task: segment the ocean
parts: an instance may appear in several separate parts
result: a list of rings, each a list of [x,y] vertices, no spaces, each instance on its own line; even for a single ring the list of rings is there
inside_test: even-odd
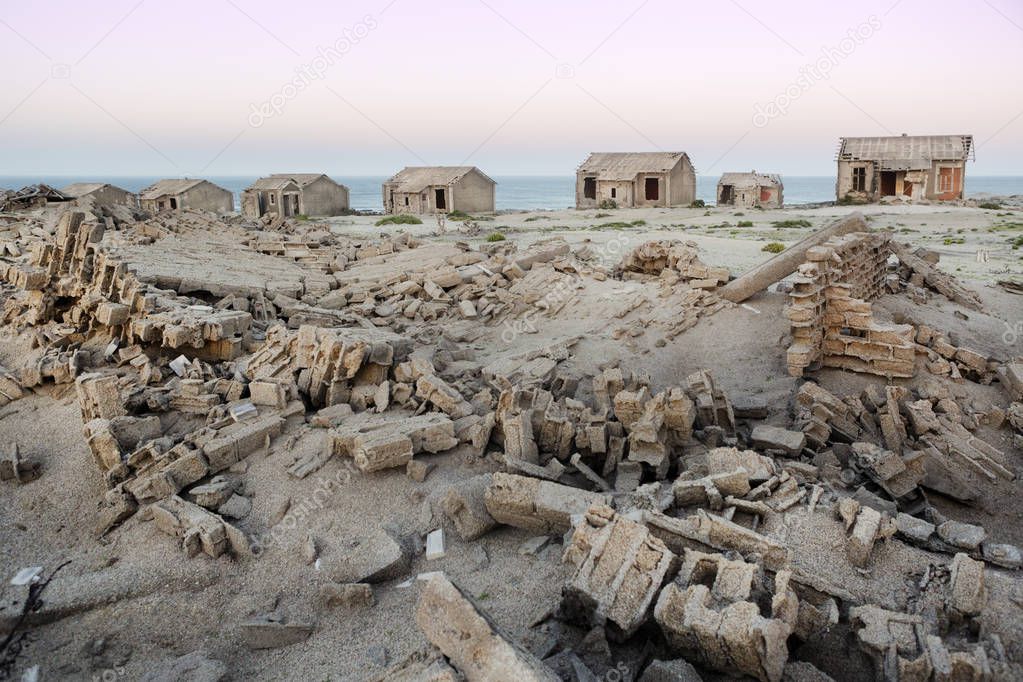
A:
[[[554,210],[574,207],[574,176],[494,176],[497,183],[496,204],[497,210]],[[159,179],[155,177],[15,176],[0,176],[0,188],[17,189],[29,184],[44,183],[60,188],[76,182],[103,182],[113,184],[135,193]],[[785,205],[793,206],[802,204],[834,201],[835,178],[826,176],[783,176]],[[351,208],[362,211],[382,211],[381,185],[388,178],[372,176],[347,177],[339,175],[331,175],[335,180],[349,187]],[[1023,195],[1023,176],[967,176],[967,196],[982,195]],[[255,180],[256,176],[209,176],[209,180],[235,193],[236,208],[240,205],[239,194]],[[718,176],[697,176],[697,196],[709,204],[714,203]]]

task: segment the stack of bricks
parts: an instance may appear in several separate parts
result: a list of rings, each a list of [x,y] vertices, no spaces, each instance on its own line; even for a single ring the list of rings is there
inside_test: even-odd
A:
[[[808,250],[807,261],[799,267],[785,316],[791,321],[793,342],[787,353],[789,375],[800,377],[808,366],[819,365],[890,377],[912,377],[914,373],[915,349],[913,326],[883,324],[874,320],[870,302],[882,294],[887,270],[887,260],[891,252],[889,234],[853,233],[832,239],[822,245]]]

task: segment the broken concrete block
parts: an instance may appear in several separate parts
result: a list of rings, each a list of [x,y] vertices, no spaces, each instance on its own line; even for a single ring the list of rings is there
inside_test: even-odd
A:
[[[388,534],[381,530],[374,530],[367,534],[357,538],[342,550],[339,556],[326,556],[321,559],[321,563],[331,579],[338,583],[375,583],[393,579],[399,577],[408,569],[409,557],[402,546]]]
[[[40,466],[38,462],[26,460],[21,457],[18,445],[14,444],[6,453],[0,456],[0,481],[13,480],[21,484],[27,483],[39,477],[40,473]]]
[[[881,531],[882,514],[869,507],[862,507],[856,517],[851,534],[846,543],[846,556],[855,567],[866,568],[869,563],[870,555],[875,541]]]
[[[485,503],[485,494],[492,481],[491,474],[484,474],[460,482],[450,487],[441,502],[442,510],[455,526],[457,532],[462,539],[468,541],[477,539],[499,524],[490,514]]]
[[[417,460],[410,460],[406,466],[406,473],[411,480],[418,482],[424,482],[429,474],[437,465]]]
[[[499,631],[466,595],[441,574],[434,574],[428,578],[416,608],[416,622],[429,641],[440,649],[461,673],[469,680],[515,680],[519,682],[558,682],[559,678],[533,655],[513,643]]]
[[[948,601],[948,605],[953,612],[963,616],[977,616],[983,611],[987,598],[984,580],[984,563],[972,559],[964,553],[957,553],[950,566],[950,579]]]
[[[152,509],[156,526],[159,530],[180,539],[183,548],[190,558],[201,552],[215,558],[227,552],[237,550],[236,545],[229,533],[229,525],[220,517],[175,495],[152,505]],[[238,531],[231,526],[230,531]]]
[[[330,607],[365,607],[374,605],[375,601],[372,586],[365,583],[330,583],[322,587],[320,591],[320,597],[323,603]]]
[[[955,547],[970,551],[976,551],[988,535],[983,527],[950,520],[943,523],[937,527],[938,536],[945,542]]]
[[[650,606],[676,561],[675,555],[643,525],[619,516],[609,507],[599,505],[590,508],[575,527],[571,542],[565,549],[564,561],[575,566],[575,573],[567,581],[562,592],[562,603],[566,613],[582,618],[594,625],[602,625],[607,621],[615,625],[625,637],[631,635],[645,622]]]
[[[127,414],[124,402],[120,394],[117,376],[94,373],[80,375],[75,382],[76,390],[83,421],[86,423],[94,419],[110,419]]]
[[[751,570],[741,566],[742,562],[732,562],[722,557],[693,552],[691,558],[688,552],[678,581],[670,584],[662,590],[654,610],[654,617],[664,633],[670,649],[695,659],[714,669],[748,675],[764,682],[780,682],[788,657],[787,640],[792,631],[791,625],[780,618],[763,616],[757,604],[745,599],[750,593]]]
[[[304,623],[289,623],[268,617],[254,619],[244,622],[239,626],[240,634],[243,644],[250,649],[273,649],[287,647],[307,640],[313,632],[313,625]]]
[[[606,504],[608,500],[606,496],[551,482],[512,474],[496,473],[485,494],[485,505],[491,516],[498,522],[545,534],[562,534],[572,527],[571,515],[582,514],[595,504]]]
[[[436,375],[423,375],[416,381],[416,395],[421,398],[430,402],[453,419],[457,419],[474,414],[473,406],[462,397],[460,393]]]
[[[796,456],[800,454],[806,443],[806,437],[804,433],[797,431],[792,431],[777,427],[761,424],[754,426],[751,436],[753,446],[771,450],[780,450],[791,456]]]
[[[428,534],[426,538],[426,543],[425,556],[428,561],[443,558],[446,552],[443,529],[435,529]]]

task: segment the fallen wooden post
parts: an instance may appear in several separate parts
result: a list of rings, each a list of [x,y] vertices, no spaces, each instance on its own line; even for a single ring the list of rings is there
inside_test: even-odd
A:
[[[814,246],[818,246],[834,237],[854,232],[869,231],[862,213],[857,212],[839,220],[827,227],[806,237],[779,254],[725,285],[717,293],[723,298],[735,303],[741,302],[794,272],[806,259],[807,251]]]

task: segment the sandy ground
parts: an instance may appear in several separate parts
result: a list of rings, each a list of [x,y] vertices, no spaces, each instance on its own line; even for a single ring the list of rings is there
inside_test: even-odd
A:
[[[308,480],[289,479],[279,454],[250,455],[243,477],[255,505],[239,526],[250,533],[265,530],[280,499],[291,496],[293,504],[315,493],[320,478],[340,481],[304,526],[286,533],[257,560],[188,559],[140,513],[100,542],[90,534],[105,487],[85,445],[74,391],[57,386],[0,409],[0,448],[18,442],[25,454],[42,462],[43,477],[25,486],[0,485],[0,574],[5,580],[25,566],[70,564],[60,573],[70,589],[80,591],[82,609],[57,622],[32,629],[18,658],[17,672],[39,664],[43,679],[139,679],[168,659],[199,649],[228,664],[229,679],[350,680],[370,676],[427,643],[411,618],[419,588],[404,578],[375,587],[376,606],[351,609],[325,607],[317,595],[324,576],[302,558],[301,545],[310,534],[323,549],[324,560],[375,526],[411,540],[431,527],[431,503],[446,483],[494,469],[488,460],[471,461],[456,452],[428,458],[439,466],[424,483],[415,483],[400,470],[370,475],[349,471],[336,459]],[[576,211],[504,214],[479,223],[480,235],[461,234],[452,220],[441,236],[432,217],[409,231],[428,240],[479,242],[495,231],[522,245],[558,236],[577,246],[590,240],[611,264],[644,240],[678,238],[695,241],[706,264],[727,266],[736,274],[770,257],[761,248],[770,241],[790,244],[852,210],[863,210],[873,228],[892,228],[900,239],[940,251],[943,269],[956,274],[981,291],[989,312],[955,316],[959,308],[935,295],[925,307],[890,295],[874,305],[878,318],[934,325],[954,333],[958,341],[1003,359],[1023,354],[1023,332],[1011,338],[1004,332],[1023,328],[1023,299],[992,285],[995,280],[1023,274],[1023,251],[1011,249],[1010,240],[1023,235],[1023,212],[928,206],[876,206],[746,211],[715,209]],[[764,395],[770,407],[769,423],[789,425],[795,380],[784,373],[789,324],[780,314],[787,297],[772,290],[706,318],[695,327],[670,340],[653,325],[627,341],[614,338],[615,328],[628,324],[608,314],[630,293],[628,283],[608,281],[554,319],[543,319],[534,332],[506,341],[499,326],[484,329],[473,345],[480,359],[511,355],[580,336],[570,365],[587,369],[616,360],[650,376],[656,388],[679,384],[692,371],[708,368],[728,393]],[[568,570],[559,562],[561,547],[556,543],[536,557],[517,552],[530,533],[505,527],[469,544],[448,532],[448,555],[437,562],[416,558],[406,578],[428,570],[442,570],[477,598],[497,623],[515,637],[528,639],[530,622],[555,605]],[[896,543],[891,551],[913,556],[885,557],[872,582],[852,574],[839,549],[827,547],[797,516],[771,531],[797,547],[797,562],[856,583],[891,608],[906,607],[900,565],[948,561]],[[977,508],[931,499],[949,517],[983,524],[997,540],[1023,545],[1023,507],[1017,483],[999,482]],[[246,618],[271,611],[317,625],[310,640],[284,649],[251,652],[240,644],[237,625]],[[841,680],[870,674],[848,638],[835,644],[841,652],[829,661],[827,645],[806,656]],[[336,234],[377,236],[397,229],[374,227],[375,217],[324,220]],[[853,392],[877,378],[823,370],[820,383],[837,393]],[[991,568],[993,594],[1005,600],[1023,600],[1020,583]],[[979,434],[1009,454],[1011,470],[1023,470],[1023,457],[1004,430]],[[1005,405],[999,388],[964,383],[961,399]],[[25,350],[12,338],[0,343],[0,363],[14,365]],[[1023,636],[1006,646],[1022,657]],[[810,226],[780,227],[775,222],[805,220]],[[839,667],[844,655],[851,668]]]

